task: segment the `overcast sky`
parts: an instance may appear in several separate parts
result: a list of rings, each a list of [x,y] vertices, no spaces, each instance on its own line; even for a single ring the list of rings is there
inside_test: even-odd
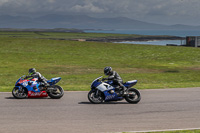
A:
[[[84,14],[95,17],[126,17],[138,20],[162,24],[181,24],[196,25],[200,25],[200,0],[0,0],[0,15],[29,16],[35,17],[44,15],[49,14],[59,14],[63,15],[68,14]]]

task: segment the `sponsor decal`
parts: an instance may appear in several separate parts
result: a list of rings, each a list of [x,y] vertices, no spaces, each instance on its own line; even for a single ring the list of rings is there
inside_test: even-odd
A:
[[[21,83],[29,81],[30,80],[24,80],[20,79],[19,84],[21,84]]]
[[[36,93],[32,91],[29,91],[28,93],[28,97],[47,97],[49,95],[44,91],[40,92],[36,92]]]
[[[22,84],[24,87],[28,86],[28,84],[29,83],[25,82]]]
[[[103,85],[109,90],[114,88],[110,85],[106,84],[105,84]]]
[[[108,95],[105,99],[105,100],[109,100],[114,98],[115,96],[115,94],[111,95]]]
[[[37,78],[33,78],[32,81],[37,81],[39,79]]]

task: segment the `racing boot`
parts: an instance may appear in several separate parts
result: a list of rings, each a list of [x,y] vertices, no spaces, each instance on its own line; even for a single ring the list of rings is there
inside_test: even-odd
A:
[[[50,88],[50,85],[46,82],[42,82],[44,83],[41,83],[40,91],[46,91],[49,86]]]
[[[120,88],[121,88],[119,92],[122,97],[125,96],[126,92],[126,88],[127,89],[123,84],[120,84]]]
[[[114,90],[110,90],[109,93],[112,94],[114,93]]]

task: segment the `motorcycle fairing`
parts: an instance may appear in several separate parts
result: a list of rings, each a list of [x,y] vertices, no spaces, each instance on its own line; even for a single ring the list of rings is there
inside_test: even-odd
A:
[[[33,81],[29,81],[31,85],[26,86],[26,87],[28,90],[28,97],[31,98],[48,97],[48,95],[46,91],[40,91],[39,87],[40,85],[40,83],[35,80],[31,80]],[[34,88],[36,89],[33,89]]]
[[[107,91],[102,92],[104,93],[105,97],[105,101],[116,101],[124,99],[123,98],[118,96],[116,93],[111,94]]]
[[[104,76],[101,76],[97,78],[92,82],[91,86],[91,90],[93,88],[95,88],[101,84],[101,82],[99,82],[99,79],[103,77]]]
[[[42,91],[38,92],[28,91],[28,96],[29,98],[33,98],[34,96],[34,98],[43,97],[48,97],[48,95],[46,91]]]
[[[101,83],[102,82],[94,81],[91,86],[92,89],[92,87],[97,88]]]
[[[34,84],[26,86],[26,88],[29,90],[27,91],[40,92],[39,85],[41,85],[37,83],[35,84]],[[36,89],[33,89],[34,88]]]
[[[104,93],[105,99],[105,101],[115,101],[123,99],[123,98],[118,96],[117,93],[113,92],[115,93],[112,94],[108,91],[113,90],[115,91],[115,88],[112,86],[104,82],[104,83],[99,82],[102,83],[96,87],[97,89]]]
[[[19,90],[23,87],[27,88],[28,93],[28,97],[46,97],[49,95],[44,91],[40,91],[39,86],[40,85],[37,81],[37,79],[33,78],[35,79],[29,79],[31,80],[25,79],[21,79],[21,78],[16,82],[15,86],[19,88]],[[35,88],[37,89],[32,89]]]
[[[112,86],[106,83],[102,83],[95,88],[97,88],[101,91],[103,92],[107,90],[111,90],[114,89]]]
[[[137,80],[130,80],[132,81],[128,81],[124,83],[124,86],[128,88],[132,87],[133,86],[137,83]]]
[[[57,83],[61,80],[61,77],[55,77],[57,78],[52,78],[52,79],[47,81],[47,83],[50,83],[48,84],[53,85]]]
[[[20,77],[20,80],[19,78],[15,84],[15,86],[19,85],[25,82],[26,82],[30,81],[26,79],[22,80]]]

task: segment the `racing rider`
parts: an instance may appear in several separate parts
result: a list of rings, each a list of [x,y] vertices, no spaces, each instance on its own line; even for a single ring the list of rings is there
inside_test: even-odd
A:
[[[107,78],[103,78],[102,80],[112,80],[113,81],[113,85],[119,86],[120,87],[120,91],[121,95],[124,95],[124,91],[127,89],[123,84],[123,80],[122,79],[116,71],[112,71],[112,68],[108,66],[109,67],[105,67],[104,70],[104,74],[108,76]],[[112,91],[111,93],[113,93]]]
[[[47,83],[47,79],[38,72],[37,73],[35,68],[30,68],[29,71],[29,75],[25,77],[25,79],[30,78],[38,78],[38,81],[41,82],[41,86],[45,86],[46,87],[51,86]]]

